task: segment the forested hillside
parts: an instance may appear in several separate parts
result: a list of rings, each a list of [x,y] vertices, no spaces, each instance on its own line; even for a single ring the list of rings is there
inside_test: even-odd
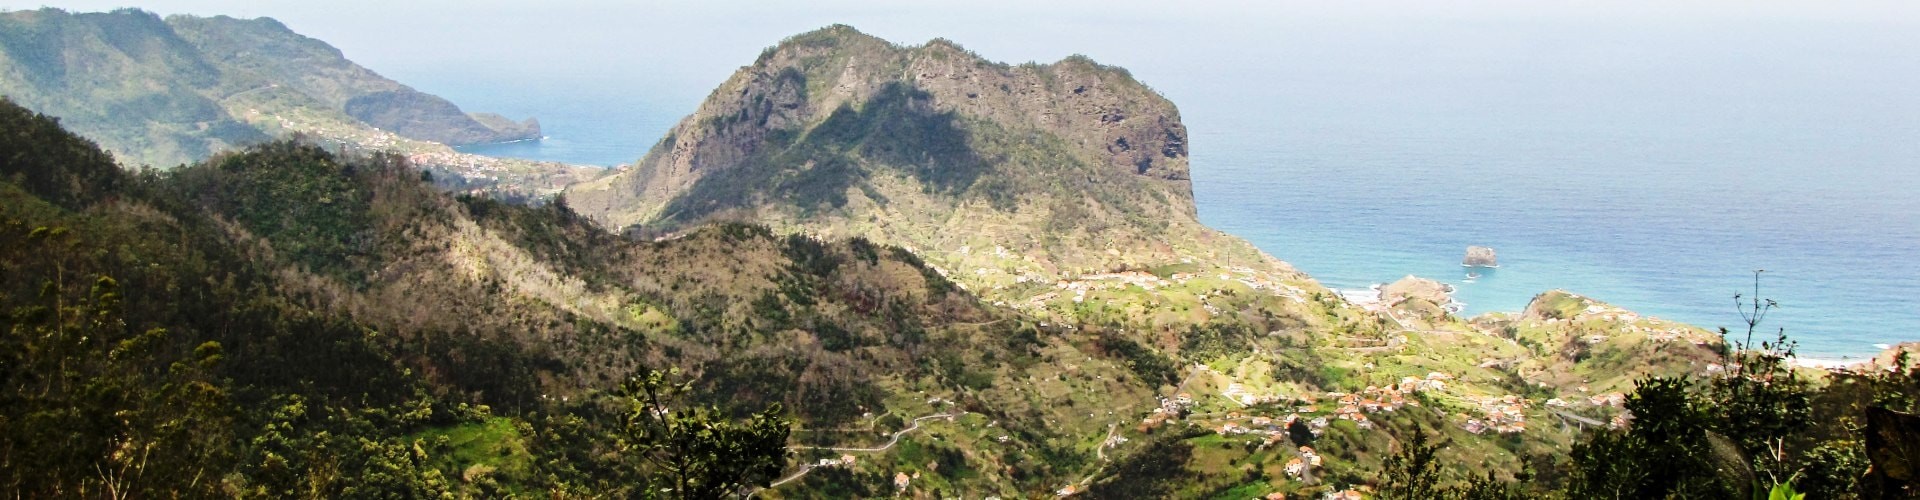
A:
[[[797,443],[866,442],[829,430],[859,425],[881,433],[921,414],[970,415],[1016,432],[1009,449],[950,465],[978,469],[972,481],[1034,480],[1085,458],[1068,433],[1096,433],[1090,424],[1044,425],[1061,401],[1143,400],[1148,395],[1138,387],[1083,385],[1040,395],[993,382],[1073,365],[1118,385],[1128,374],[1111,361],[1080,362],[1073,344],[979,303],[899,249],[855,240],[828,242],[742,225],[714,225],[668,242],[628,242],[599,231],[558,203],[537,209],[440,194],[395,156],[341,159],[307,144],[276,142],[167,172],[121,170],[91,144],[61,131],[54,121],[7,103],[5,159],[6,366],[4,469],[12,491],[39,495],[112,491],[348,495],[379,491],[619,491],[646,467],[622,455],[620,386],[651,368],[680,368],[692,386],[684,401],[718,403],[726,416],[782,405],[792,419]]]
[[[1335,293],[1279,261],[1195,221],[1185,178],[1185,134],[1171,105],[1121,70],[1076,57],[1050,65],[993,65],[943,40],[902,48],[839,26],[791,38],[739,72],[638,166],[532,207],[474,194],[406,143],[373,141],[342,151],[339,137],[269,140],[166,170],[125,164],[46,114],[0,99],[0,492],[19,498],[100,497],[993,497],[1200,498],[1354,495],[1400,498],[1744,497],[1773,490],[1840,498],[1912,497],[1920,367],[1901,356],[1853,372],[1794,368],[1792,341],[1768,333],[1759,285],[1729,317],[1747,320],[1740,337],[1646,316],[1569,291],[1546,291],[1521,312],[1459,318],[1446,286],[1412,276],[1370,294]],[[250,116],[336,124],[369,89],[336,86],[361,70],[271,21],[169,19],[128,11],[86,18],[148,29],[45,28],[155,58],[129,75],[192,86],[195,61],[178,47],[279,47],[288,61],[257,61],[247,71],[293,75],[241,101],[304,103]],[[57,11],[0,15],[7,22],[79,22]],[[5,30],[11,48],[60,38]],[[114,96],[74,92],[74,102],[110,107]]]

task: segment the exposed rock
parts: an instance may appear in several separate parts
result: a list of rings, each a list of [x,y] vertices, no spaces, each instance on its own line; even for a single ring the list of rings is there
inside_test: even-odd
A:
[[[1432,280],[1409,275],[1380,289],[1380,302],[1388,307],[1395,308],[1418,314],[1424,317],[1435,318],[1448,314],[1453,303],[1450,293],[1454,290],[1451,286]]]
[[[1498,267],[1498,262],[1494,249],[1483,246],[1469,246],[1466,251],[1465,257],[1463,261],[1463,266],[1478,267]]]
[[[919,46],[899,46],[843,26],[833,26],[787,39],[735,73],[630,169],[567,190],[568,206],[611,229],[645,226],[649,231],[671,232],[715,219],[756,221],[784,231],[853,236],[917,249],[933,263],[994,269],[1011,264],[1010,273],[1061,276],[1204,256],[1222,264],[1290,272],[1292,268],[1198,222],[1188,179],[1188,136],[1175,105],[1122,70],[1077,55],[1051,64],[1010,65],[987,61],[949,41],[936,39]],[[962,246],[985,243],[1008,248],[1011,255],[993,258],[960,253]]]
[[[1381,288],[1381,298],[1384,303],[1391,304],[1415,298],[1438,304],[1445,304],[1451,301],[1450,294],[1453,288],[1448,285],[1429,279],[1409,275],[1393,283]]]

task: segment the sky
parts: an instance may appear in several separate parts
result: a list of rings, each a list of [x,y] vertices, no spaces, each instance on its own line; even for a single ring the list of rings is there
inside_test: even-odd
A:
[[[276,18],[299,32],[338,46],[353,60],[400,81],[428,87],[466,80],[548,79],[548,83],[600,88],[617,81],[636,90],[693,100],[780,38],[840,22],[898,43],[917,44],[938,36],[952,39],[990,59],[1007,62],[1052,61],[1077,53],[1126,68],[1181,103],[1179,92],[1213,92],[1222,87],[1210,82],[1264,79],[1271,65],[1300,65],[1316,71],[1354,71],[1356,78],[1393,78],[1455,58],[1511,57],[1516,65],[1540,64],[1526,57],[1575,58],[1596,74],[1658,65],[1658,37],[1675,32],[1729,44],[1727,54],[1738,64],[1743,44],[1773,50],[1834,50],[1832,57],[1876,57],[1874,47],[1907,51],[1910,71],[1920,44],[1920,4],[1906,0],[1645,2],[1639,1],[1365,1],[1183,2],[1119,0],[1087,1],[990,0],[969,2],[848,0],[747,2],[738,0],[629,2],[620,1],[428,0],[423,1],[189,0],[137,3],[126,0],[0,1],[0,8],[26,9],[50,6],[89,12],[131,5],[160,13]],[[1840,38],[1838,45],[1817,40],[1803,46],[1789,41],[1810,36]]]

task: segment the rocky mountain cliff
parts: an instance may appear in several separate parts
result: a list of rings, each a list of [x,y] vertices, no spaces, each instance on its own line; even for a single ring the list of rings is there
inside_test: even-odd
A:
[[[1245,266],[1292,277],[1290,269],[1235,238],[1210,230],[1197,222],[1188,177],[1188,137],[1175,106],[1126,72],[1077,55],[1052,64],[1007,65],[988,61],[944,39],[917,46],[898,46],[840,25],[786,39],[734,74],[630,169],[567,190],[569,204],[610,228],[664,235],[709,220],[748,220],[786,231],[863,236],[914,248],[970,286],[990,288],[1110,271],[1198,261]]]
[[[346,59],[340,51],[323,42],[299,35],[272,19],[175,16],[164,19],[148,12],[128,8],[106,13],[71,13],[55,9],[0,13],[0,93],[30,108],[62,118],[68,127],[100,141],[106,149],[135,162],[164,167],[190,162],[236,145],[265,140],[290,119],[272,116],[301,111],[325,115],[327,121],[394,132],[403,138],[456,145],[540,138],[537,121],[517,123],[497,117],[471,116],[452,103],[387,79]]]

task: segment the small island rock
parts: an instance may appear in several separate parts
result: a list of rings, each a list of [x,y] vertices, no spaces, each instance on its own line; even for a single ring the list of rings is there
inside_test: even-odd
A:
[[[1463,261],[1463,266],[1476,267],[1498,267],[1498,262],[1494,249],[1483,246],[1469,246],[1466,251],[1465,257]]]

